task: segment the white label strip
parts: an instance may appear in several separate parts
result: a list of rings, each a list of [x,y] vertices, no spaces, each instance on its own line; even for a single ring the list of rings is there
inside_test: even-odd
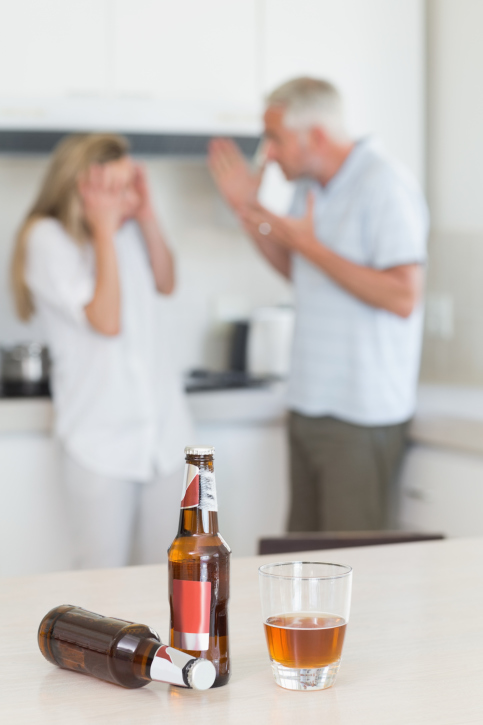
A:
[[[218,511],[216,489],[215,473],[207,470],[203,470],[199,472],[200,490],[200,495],[199,508],[208,511]]]
[[[191,651],[205,651],[209,649],[209,633],[190,633],[174,631],[174,647]]]

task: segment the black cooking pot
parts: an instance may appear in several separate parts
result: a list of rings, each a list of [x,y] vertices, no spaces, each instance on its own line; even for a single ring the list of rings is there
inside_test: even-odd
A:
[[[0,347],[1,359],[1,389],[4,396],[28,396],[49,395],[49,387],[50,358],[47,347],[37,342],[28,342],[9,347]]]

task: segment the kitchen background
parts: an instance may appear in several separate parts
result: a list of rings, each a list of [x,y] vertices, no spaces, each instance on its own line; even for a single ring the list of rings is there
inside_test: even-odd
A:
[[[345,96],[350,129],[355,136],[374,132],[417,176],[426,189],[433,220],[430,241],[420,407],[402,477],[399,524],[405,528],[441,531],[452,536],[483,532],[476,511],[483,498],[483,342],[481,314],[483,307],[483,203],[483,88],[481,83],[483,4],[478,0],[181,0],[42,0],[1,1],[0,79],[0,345],[42,338],[35,324],[24,326],[15,319],[9,294],[7,274],[15,229],[34,197],[47,162],[42,136],[31,132],[101,128],[145,134],[152,148],[144,155],[156,205],[177,257],[179,285],[174,298],[160,302],[160,320],[169,320],[169,338],[179,369],[227,369],[231,321],[247,318],[261,307],[291,304],[291,288],[261,260],[216,193],[202,153],[209,135],[231,134],[255,140],[260,131],[259,113],[264,93],[283,80],[302,73],[325,77],[339,84]],[[224,523],[223,532],[238,554],[254,553],[258,535],[282,533],[286,506],[286,459],[281,385],[269,389],[190,394],[200,436],[218,447],[217,469]],[[20,574],[63,567],[68,555],[59,554],[62,532],[43,551],[32,552],[31,542],[45,526],[39,511],[53,517],[49,496],[58,498],[49,409],[37,401],[0,400],[0,468],[4,501],[0,530],[0,574]],[[243,506],[263,511],[244,535],[228,490],[223,490],[223,477],[236,475],[245,489]],[[268,203],[281,212],[291,192],[272,168],[261,191]],[[238,444],[252,460],[249,486],[246,474],[232,474]],[[189,154],[179,153],[176,138],[196,138]],[[265,515],[275,496],[275,510]]]

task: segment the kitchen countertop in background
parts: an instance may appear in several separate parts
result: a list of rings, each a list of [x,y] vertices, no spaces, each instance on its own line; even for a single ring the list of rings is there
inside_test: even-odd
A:
[[[423,384],[419,386],[417,411],[410,428],[410,438],[414,442],[468,452],[483,454],[483,388],[464,386],[453,386],[437,384]]]
[[[410,428],[410,439],[414,442],[483,454],[483,388],[428,384],[420,384],[418,394],[418,407]],[[222,422],[246,424],[268,423],[280,421],[284,415],[285,384],[274,383],[263,387],[188,393],[188,399],[195,421],[206,423]],[[47,434],[52,430],[53,420],[52,402],[48,398],[25,399],[0,398],[0,433],[40,433]]]
[[[285,414],[285,383],[274,382],[263,387],[196,392],[188,392],[187,399],[195,421],[201,423],[216,423],[220,422],[246,424],[276,423],[282,420]],[[48,434],[52,431],[54,415],[51,398],[0,398],[0,434],[11,434],[26,433]]]
[[[6,434],[29,433],[47,434],[52,431],[54,418],[52,402],[49,398],[0,398],[0,434]]]

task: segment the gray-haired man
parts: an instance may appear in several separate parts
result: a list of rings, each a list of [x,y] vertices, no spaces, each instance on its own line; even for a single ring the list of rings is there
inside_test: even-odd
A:
[[[293,281],[295,290],[296,324],[289,389],[291,477],[292,499],[289,526],[290,531],[379,529],[386,525],[388,494],[404,449],[407,423],[414,411],[422,328],[422,290],[428,220],[425,200],[411,175],[381,152],[369,138],[354,142],[345,133],[340,95],[330,83],[303,77],[284,84],[269,96],[264,117],[267,159],[278,163],[288,179],[297,180],[289,217],[278,217],[262,207],[256,200],[260,176],[253,174],[234,144],[225,140],[213,141],[210,151],[210,167],[218,187],[266,258],[277,271]]]

